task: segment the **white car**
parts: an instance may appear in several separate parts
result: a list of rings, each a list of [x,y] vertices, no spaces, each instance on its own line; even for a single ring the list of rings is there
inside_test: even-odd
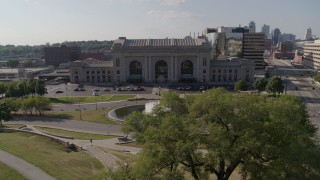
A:
[[[95,91],[93,92],[93,96],[99,96],[101,94],[99,92]]]

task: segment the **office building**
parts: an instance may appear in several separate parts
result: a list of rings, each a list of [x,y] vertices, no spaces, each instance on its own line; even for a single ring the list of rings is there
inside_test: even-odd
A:
[[[59,47],[45,47],[44,49],[45,61],[47,65],[53,65],[57,67],[58,65],[62,63],[66,63],[74,61],[80,59],[81,52],[81,48],[76,46],[66,47],[68,46],[63,45]]]
[[[272,35],[273,45],[276,46],[278,45],[279,40],[281,33],[280,29],[278,28],[277,28],[273,30]]]
[[[270,26],[265,24],[264,24],[261,29],[261,33],[262,32],[265,34],[266,38],[269,33],[270,35]]]
[[[249,26],[249,32],[254,32],[252,33],[256,32],[256,26],[254,21],[250,21]]]
[[[303,57],[303,65],[306,67],[314,69],[320,69],[320,40],[316,40],[312,43],[305,43],[303,49],[304,52]]]
[[[294,42],[296,39],[296,35],[289,33],[290,34],[284,33],[282,34],[281,34],[279,38],[279,42],[292,41]]]
[[[244,33],[243,36],[243,49],[242,54],[244,59],[249,59],[254,61],[255,65],[255,69],[258,70],[264,69],[264,57],[265,41],[265,37],[264,33]]]
[[[310,28],[308,28],[305,35],[305,40],[308,41],[312,40],[312,29]]]
[[[264,33],[250,33],[248,28],[236,27],[220,27],[215,29],[217,31],[212,31],[206,35],[212,47],[212,55],[213,59],[218,60],[223,60],[230,57],[235,57],[253,60],[256,66],[255,69],[258,70],[264,68],[263,64],[264,58],[263,56],[265,47],[265,38]]]

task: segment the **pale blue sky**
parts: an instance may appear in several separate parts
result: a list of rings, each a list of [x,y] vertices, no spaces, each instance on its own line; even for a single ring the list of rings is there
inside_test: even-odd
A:
[[[263,24],[271,25],[271,29],[278,27],[282,33],[291,33],[296,34],[298,39],[304,37],[307,28],[311,27],[314,35],[320,36],[320,25],[319,21],[320,15],[320,0],[0,0],[0,44],[31,45],[43,44],[47,42],[53,43],[66,41],[89,40],[112,40],[116,39],[120,36],[125,36],[130,39],[145,38],[182,38],[192,32],[200,32],[207,27],[230,26],[247,26],[251,20],[255,21],[258,32]]]

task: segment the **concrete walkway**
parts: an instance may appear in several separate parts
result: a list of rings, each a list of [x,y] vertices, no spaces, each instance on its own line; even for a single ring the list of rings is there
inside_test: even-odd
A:
[[[33,180],[52,180],[56,179],[50,176],[40,169],[39,168],[32,165],[25,161],[20,158],[13,155],[4,151],[0,150],[0,161],[19,172],[21,174],[28,179]]]
[[[93,143],[90,142],[90,140],[83,140],[71,139],[60,137],[55,136],[53,135],[47,134],[43,132],[38,130],[31,125],[28,125],[26,128],[35,133],[43,135],[56,139],[58,139],[64,142],[68,142],[70,144],[74,144],[80,147],[84,150],[89,154],[95,157],[99,160],[100,160],[102,164],[106,167],[112,168],[117,168],[118,164],[122,162],[122,161],[118,158],[109,153],[107,153],[99,149],[99,144],[96,143],[97,140],[93,140]],[[104,147],[107,148],[109,147]]]

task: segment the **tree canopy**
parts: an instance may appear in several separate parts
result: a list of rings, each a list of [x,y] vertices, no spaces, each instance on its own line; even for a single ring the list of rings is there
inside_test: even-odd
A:
[[[240,91],[244,91],[247,90],[247,86],[243,80],[239,80],[241,81],[237,81],[234,86],[234,90]]]
[[[6,62],[6,66],[11,68],[15,68],[18,67],[19,61],[17,60],[7,60]]]
[[[11,112],[10,108],[9,107],[6,103],[2,102],[0,102],[0,125],[3,126],[2,121],[2,120],[7,121],[12,119]]]
[[[227,180],[236,169],[244,178],[257,179],[315,179],[320,178],[320,154],[317,142],[313,138],[317,129],[309,121],[305,105],[298,98],[290,96],[282,96],[278,98],[245,94],[231,93],[221,89],[214,89],[197,96],[189,96],[184,99],[173,93],[166,94],[151,114],[133,113],[127,118],[123,126],[123,131],[132,132],[135,139],[144,146],[136,164],[121,171],[126,172],[121,175],[133,179],[183,179],[185,173],[189,173],[196,179],[207,179],[210,174],[215,175],[218,180]]]
[[[255,89],[259,91],[264,91],[268,82],[265,78],[258,78],[254,81],[253,85],[254,89]]]
[[[271,77],[267,84],[266,88],[267,92],[272,93],[274,96],[283,92],[284,88],[283,83],[280,77],[274,76],[272,77]]]

